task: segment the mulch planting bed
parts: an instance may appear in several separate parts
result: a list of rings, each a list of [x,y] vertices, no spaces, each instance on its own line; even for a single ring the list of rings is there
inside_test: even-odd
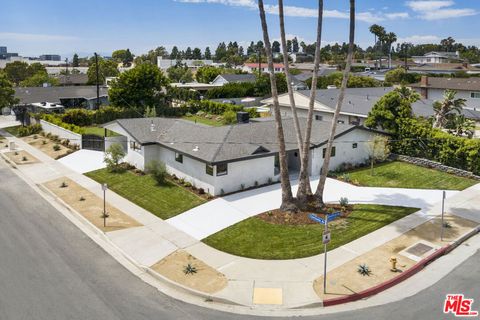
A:
[[[266,222],[273,224],[282,225],[301,225],[318,224],[318,222],[314,221],[309,218],[309,215],[313,213],[321,218],[325,218],[326,213],[329,209],[332,213],[337,212],[341,212],[343,218],[347,217],[353,210],[353,206],[351,205],[346,206],[342,212],[342,207],[338,204],[329,204],[323,210],[318,212],[308,211],[302,211],[295,213],[285,212],[278,209],[272,210],[261,214],[256,217],[260,218]]]

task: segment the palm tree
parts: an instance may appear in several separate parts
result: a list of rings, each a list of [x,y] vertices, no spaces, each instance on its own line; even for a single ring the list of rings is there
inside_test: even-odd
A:
[[[302,148],[303,148],[302,154],[299,184],[297,194],[297,199],[302,206],[306,205],[306,201],[308,197],[312,196],[311,186],[310,185],[308,169],[310,160],[309,156],[314,107],[316,98],[316,94],[319,68],[321,57],[321,42],[322,36],[323,12],[324,0],[319,0],[317,28],[317,34],[315,54],[311,88],[305,135]]]
[[[350,23],[349,46],[346,65],[343,75],[343,78],[335,111],[332,121],[330,135],[327,143],[323,166],[321,171],[320,180],[315,193],[318,204],[322,205],[324,204],[323,197],[324,190],[328,172],[329,170],[329,165],[331,157],[331,153],[337,125],[338,118],[343,104],[346,89],[351,69],[354,49],[355,31],[355,0],[350,0]]]
[[[258,0],[258,4],[262,29],[263,33],[264,43],[268,65],[273,103],[275,121],[276,125],[277,140],[279,145],[279,159],[282,194],[282,203],[280,209],[284,211],[296,211],[297,209],[296,205],[295,205],[291,189],[291,185],[288,172],[288,166],[283,127],[279,104],[278,97],[278,93],[274,71],[273,56],[269,37],[263,0]]]
[[[457,115],[452,114],[446,126],[448,132],[452,134],[460,137],[465,136],[469,138],[473,137],[475,133],[475,122],[472,120],[466,118],[463,114]]]
[[[375,53],[378,54],[378,48],[377,39],[380,40],[380,39],[385,33],[385,28],[377,24],[373,24],[375,25],[370,26],[369,30],[374,36],[375,40],[373,48]],[[379,65],[381,69],[381,57],[378,65]],[[377,51],[374,50],[377,49]]]
[[[391,54],[392,44],[396,42],[397,40],[397,36],[395,33],[391,32],[387,33],[383,36],[383,41],[387,44],[388,48],[389,64],[389,70],[391,67]]]
[[[434,113],[434,121],[433,128],[445,128],[448,121],[448,115],[454,112],[461,113],[464,106],[465,106],[466,100],[460,98],[455,100],[456,91],[450,90],[445,90],[443,97],[443,101],[435,101],[433,105]]]
[[[292,83],[293,83],[292,76],[290,72],[288,57],[287,43],[285,30],[284,15],[284,11],[283,0],[278,0],[279,12],[280,29],[281,37],[281,45],[283,53],[283,58],[284,62],[288,93],[292,112],[297,141],[301,162],[304,158],[303,153],[303,140],[300,126],[298,118],[296,105],[294,95]],[[306,179],[309,180],[307,175]]]

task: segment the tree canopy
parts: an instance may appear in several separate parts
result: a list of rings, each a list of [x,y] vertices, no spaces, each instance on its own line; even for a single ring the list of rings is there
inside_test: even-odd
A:
[[[6,73],[0,70],[0,109],[7,107],[10,107],[18,103],[18,99],[16,98],[15,97],[15,90],[13,89],[13,85],[12,83],[8,78]]]
[[[106,60],[100,57],[98,58],[99,72],[99,84],[105,84],[105,77],[114,77],[118,76],[119,72],[117,66],[117,62],[110,60]],[[88,78],[88,83],[93,85],[96,84],[96,64],[94,60],[90,65],[87,72]]]

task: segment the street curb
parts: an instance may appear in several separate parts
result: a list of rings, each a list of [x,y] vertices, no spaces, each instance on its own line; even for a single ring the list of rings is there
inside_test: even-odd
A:
[[[1,152],[0,155],[7,164],[14,169],[18,169],[17,165],[5,155],[3,154],[5,153]]]
[[[178,290],[184,293],[192,295],[205,300],[205,302],[214,302],[232,306],[245,306],[223,298],[219,298],[188,287],[173,281],[156,272],[151,268],[139,263],[113,242],[104,232],[99,229],[79,213],[71,207],[60,198],[47,188],[41,184],[35,184],[41,191],[51,197],[55,201],[62,206],[75,215],[76,219],[94,233],[102,238],[102,240],[106,242],[116,250],[131,263],[143,272],[151,276],[170,288]]]
[[[477,226],[476,228],[456,240],[451,244],[445,246],[439,249],[429,256],[423,259],[409,269],[398,276],[380,284],[355,294],[329,299],[323,300],[323,306],[325,307],[348,303],[367,298],[386,290],[409,278],[423,269],[429,264],[440,257],[450,252],[460,245],[464,241],[480,232],[480,226]]]

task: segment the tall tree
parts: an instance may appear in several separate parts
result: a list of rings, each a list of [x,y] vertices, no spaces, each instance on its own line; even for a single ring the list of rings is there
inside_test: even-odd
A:
[[[79,59],[78,54],[75,53],[73,56],[72,65],[72,67],[79,67]]]
[[[24,80],[30,76],[28,69],[29,65],[27,63],[19,61],[15,61],[5,65],[4,71],[6,74],[8,78],[14,85],[18,85],[20,82]]]
[[[385,28],[377,24],[373,24],[375,25],[370,26],[369,30],[374,36],[375,40],[373,48],[374,48],[374,52],[378,55],[378,47],[379,49],[378,42],[379,38],[383,36],[385,33]],[[381,58],[380,56],[380,60],[377,65],[377,66],[381,66]]]
[[[194,48],[192,54],[192,58],[196,60],[201,60],[202,58],[202,53],[200,48]]]
[[[186,51],[185,52],[185,59],[192,59],[193,57],[193,55],[191,47],[187,47]]]
[[[292,40],[292,52],[294,53],[298,53],[299,51],[299,45],[297,37],[294,37]]]
[[[346,65],[337,103],[331,125],[330,135],[327,143],[325,155],[319,182],[315,195],[319,204],[323,206],[324,202],[323,196],[331,157],[333,144],[335,136],[338,120],[343,103],[348,80],[350,74],[354,51],[355,29],[355,0],[350,0],[350,18],[349,45]]]
[[[276,128],[277,139],[279,147],[279,161],[281,182],[282,194],[282,201],[280,209],[284,211],[296,211],[296,207],[294,201],[292,193],[290,180],[288,172],[288,166],[287,157],[284,134],[282,119],[280,111],[274,68],[273,58],[265,12],[263,0],[258,0],[258,4],[263,35],[268,65],[271,87]]]
[[[323,18],[324,2],[323,0],[319,0],[318,10],[317,31],[317,36],[315,46],[315,51],[314,66],[312,76],[312,82],[309,100],[309,105],[305,135],[302,148],[303,148],[301,163],[299,187],[298,188],[297,197],[302,204],[312,193],[308,175],[309,159],[309,155],[314,109],[316,98],[316,93],[318,77],[317,76],[320,68],[321,48],[321,44],[323,25]]]
[[[272,52],[276,53],[280,53],[281,49],[280,46],[281,46],[279,42],[277,41],[273,41],[272,46]],[[280,4],[279,5],[280,7]]]
[[[215,52],[215,60],[218,61],[223,61],[227,56],[227,48],[225,43],[224,42],[220,42]]]
[[[177,46],[173,46],[170,56],[170,59],[174,60],[179,58],[178,57],[179,51]]]
[[[15,96],[15,90],[13,89],[13,85],[12,83],[8,78],[6,73],[0,70],[0,111],[2,110],[1,109],[6,107],[10,107],[18,103],[19,101]]]
[[[461,113],[464,106],[465,106],[466,100],[461,98],[455,99],[457,92],[452,90],[445,90],[442,101],[435,101],[433,105],[434,113],[434,121],[433,128],[445,128],[447,124],[449,116],[455,112],[459,115]]]
[[[105,77],[116,77],[119,73],[116,61],[110,60],[106,60],[99,57],[98,63],[99,67],[99,83],[100,85],[105,83]],[[92,85],[96,84],[96,63],[92,62],[89,67],[87,71],[88,83]]]
[[[209,47],[206,47],[204,56],[206,60],[211,60],[212,58],[211,51]]]
[[[247,56],[252,56],[250,55],[256,54],[256,47],[254,42],[252,40],[251,42],[247,49]]]
[[[383,36],[383,39],[386,45],[386,51],[389,57],[389,66],[387,67],[391,68],[391,60],[392,48],[392,44],[396,42],[397,40],[397,36],[395,33],[391,32],[387,33]]]

